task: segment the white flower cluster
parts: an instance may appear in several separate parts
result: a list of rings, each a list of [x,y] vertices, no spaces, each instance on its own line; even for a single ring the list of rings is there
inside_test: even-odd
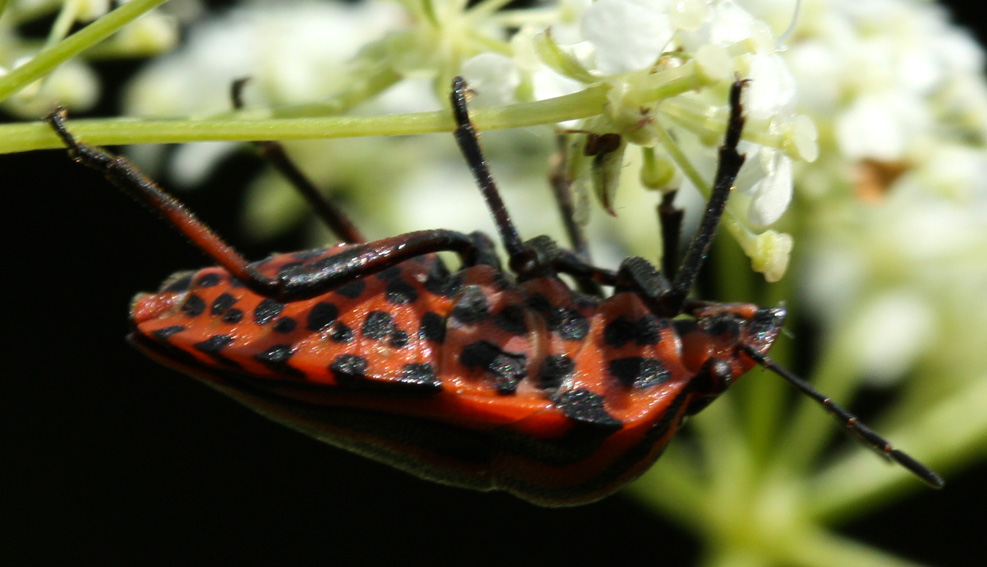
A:
[[[982,375],[984,334],[987,322],[987,211],[987,82],[984,77],[984,53],[967,33],[949,23],[947,14],[935,4],[910,0],[806,0],[794,41],[785,55],[800,85],[815,85],[799,102],[799,109],[828,125],[818,161],[804,169],[799,188],[804,198],[799,216],[812,219],[803,234],[810,264],[799,285],[832,332],[849,332],[858,346],[857,358],[864,374],[886,381],[899,377],[921,357],[942,359],[940,364],[953,369],[945,379],[961,380]],[[969,350],[956,353],[965,344]]]
[[[727,227],[769,279],[779,279],[787,265],[791,237],[766,229],[784,213],[792,197],[792,160],[812,160],[815,154],[815,131],[810,122],[794,113],[795,87],[768,27],[731,0],[634,0],[562,1],[558,6],[513,12],[497,11],[505,2],[488,0],[467,8],[466,2],[424,3],[407,0],[399,7],[370,0],[355,5],[302,2],[276,8],[257,2],[191,28],[187,47],[149,68],[130,89],[129,107],[138,114],[197,114],[227,109],[226,86],[232,79],[250,74],[255,80],[250,92],[255,104],[276,107],[366,91],[367,103],[386,88],[413,84],[416,77],[430,80],[437,99],[422,101],[421,90],[404,90],[371,107],[376,112],[435,108],[447,95],[450,78],[464,74],[476,95],[471,103],[477,107],[547,99],[596,87],[605,90],[605,104],[593,118],[565,124],[582,135],[571,135],[569,175],[578,191],[590,186],[612,212],[620,179],[640,161],[645,165],[638,177],[649,187],[668,190],[691,184],[707,192],[715,165],[712,156],[725,128],[727,90],[736,77],[751,79],[744,101],[748,121],[743,149],[749,156],[728,209]],[[597,159],[584,155],[586,141],[600,134],[620,134],[620,145]],[[204,171],[202,164],[184,163],[182,171]],[[625,151],[629,144],[642,147],[640,158]]]
[[[110,0],[12,0],[9,4],[5,3],[0,18],[0,77],[29,61],[41,51],[54,45],[68,35],[74,25],[88,23],[106,14],[111,8]],[[2,102],[4,111],[28,118],[37,118],[58,104],[73,110],[86,110],[97,102],[101,93],[100,81],[84,59],[74,58],[57,67],[46,77],[33,83]],[[166,51],[177,45],[178,31],[176,19],[159,12],[150,12],[105,42],[88,56],[94,59],[145,57]],[[20,30],[27,24],[53,15],[55,20],[46,38],[38,38],[23,34]]]
[[[628,164],[640,168],[638,176],[645,186],[663,190],[678,189],[685,173],[685,183],[707,190],[715,167],[710,149],[720,141],[724,127],[726,89],[738,77],[751,80],[744,93],[747,140],[743,147],[748,158],[728,210],[733,220],[726,225],[751,258],[756,269],[772,281],[781,277],[787,266],[791,237],[766,229],[781,217],[792,199],[793,159],[811,161],[815,156],[815,129],[809,120],[795,113],[796,85],[767,25],[730,0],[597,0],[562,1],[559,11],[566,18],[547,29],[536,25],[526,26],[512,39],[512,56],[483,53],[464,63],[463,73],[478,93],[479,104],[501,104],[512,101],[517,93],[525,93],[536,99],[545,99],[602,84],[607,86],[607,106],[603,115],[567,125],[572,131],[591,134],[571,143],[568,173],[578,191],[590,183],[606,209],[615,214],[615,196]],[[619,134],[622,143],[606,156],[595,156],[589,147],[600,135]],[[625,158],[627,143],[643,147],[643,159]]]

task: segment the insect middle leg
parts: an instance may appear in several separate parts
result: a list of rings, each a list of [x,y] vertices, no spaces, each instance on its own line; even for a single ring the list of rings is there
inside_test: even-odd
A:
[[[353,243],[366,241],[354,223],[348,217],[332,200],[323,197],[316,187],[288,156],[282,144],[274,141],[255,141],[253,143],[262,157],[284,176],[305,200],[314,212],[338,239],[344,242]],[[249,79],[242,78],[232,82],[230,94],[234,109],[240,110],[244,107],[242,93]]]

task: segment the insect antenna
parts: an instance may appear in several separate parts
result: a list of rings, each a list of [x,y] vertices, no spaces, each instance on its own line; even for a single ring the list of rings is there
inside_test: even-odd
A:
[[[366,241],[357,227],[339,207],[329,199],[325,198],[289,157],[280,143],[273,141],[255,141],[253,143],[261,157],[270,163],[279,173],[283,175],[305,200],[315,213],[337,238],[346,243],[361,243]],[[242,93],[250,78],[240,78],[232,82],[230,93],[234,109],[239,110],[244,107]]]
[[[818,403],[860,441],[874,450],[882,456],[904,467],[932,487],[937,489],[944,488],[944,480],[936,473],[904,452],[894,448],[890,442],[859,421],[857,417],[834,402],[829,398],[816,390],[808,383],[772,360],[749,345],[742,345],[745,354],[762,366],[780,376],[804,394]]]

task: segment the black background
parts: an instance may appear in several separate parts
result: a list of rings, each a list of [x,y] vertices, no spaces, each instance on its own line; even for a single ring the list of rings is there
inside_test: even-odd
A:
[[[153,289],[171,272],[207,264],[202,256],[134,203],[108,188],[102,179],[71,164],[62,151],[1,156],[4,244],[4,345],[0,404],[3,427],[2,478],[0,556],[17,564],[231,562],[325,563],[399,561],[417,557],[433,563],[491,564],[549,562],[694,564],[700,549],[691,536],[621,496],[578,509],[541,510],[503,494],[479,494],[431,484],[315,442],[270,422],[182,376],[151,363],[125,344],[127,302],[136,291]],[[841,529],[846,533],[924,563],[965,566],[981,556],[987,466],[983,465],[948,477],[948,488],[941,492],[924,491]],[[301,246],[296,239],[254,245],[237,230],[236,219],[243,183],[254,171],[238,161],[217,171],[212,189],[187,196],[192,207],[252,258]],[[983,25],[972,6],[960,5],[956,20]],[[101,68],[110,78],[128,73],[132,66],[120,63]],[[110,115],[115,109],[104,105],[94,115]]]

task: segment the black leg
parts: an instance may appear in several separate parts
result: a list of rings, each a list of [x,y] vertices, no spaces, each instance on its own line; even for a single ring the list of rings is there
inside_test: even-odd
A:
[[[583,231],[575,219],[575,208],[573,202],[566,155],[566,135],[557,135],[558,147],[549,178],[549,183],[565,229],[572,248],[572,257],[556,264],[556,270],[572,275],[578,289],[584,293],[597,296],[602,296],[601,282],[598,277],[583,274],[588,272],[584,268],[590,271],[600,270],[591,266],[589,248]]]
[[[287,155],[282,145],[273,141],[258,141],[253,144],[258,148],[259,154],[284,176],[306,201],[315,213],[340,241],[352,243],[366,241],[361,233],[343,211],[330,200],[323,197],[318,190]],[[239,109],[243,108],[242,91],[249,79],[243,78],[233,82],[231,86],[231,96],[234,108]]]
[[[573,251],[579,259],[587,263],[591,262],[588,245],[582,229],[575,220],[575,209],[572,198],[571,185],[567,172],[568,164],[566,157],[566,135],[557,136],[558,146],[554,164],[549,176],[549,182],[562,220]]]
[[[741,92],[746,81],[738,80],[733,85],[730,92],[730,112],[725,139],[719,150],[719,160],[710,198],[696,235],[690,244],[682,263],[675,276],[670,290],[661,301],[665,307],[664,311],[671,313],[681,313],[685,299],[695,284],[700,268],[708,255],[728,198],[738,173],[744,161],[744,155],[740,154],[737,149],[744,123],[740,98]]]
[[[161,190],[155,183],[140,172],[126,159],[77,141],[65,128],[65,111],[60,109],[46,117],[47,121],[64,142],[75,161],[100,172],[123,192],[162,215],[168,223],[185,236],[197,247],[256,293],[282,301],[294,301],[314,297],[362,276],[375,273],[411,258],[430,253],[448,251],[456,252],[466,265],[497,262],[489,240],[481,235],[470,235],[448,230],[433,230],[410,233],[363,244],[355,244],[335,255],[274,277],[263,275],[176,199]]]
[[[669,191],[663,194],[661,202],[657,207],[657,211],[660,222],[663,249],[661,265],[662,271],[666,278],[674,279],[676,275],[679,244],[684,211],[674,205],[674,199],[677,191]]]

